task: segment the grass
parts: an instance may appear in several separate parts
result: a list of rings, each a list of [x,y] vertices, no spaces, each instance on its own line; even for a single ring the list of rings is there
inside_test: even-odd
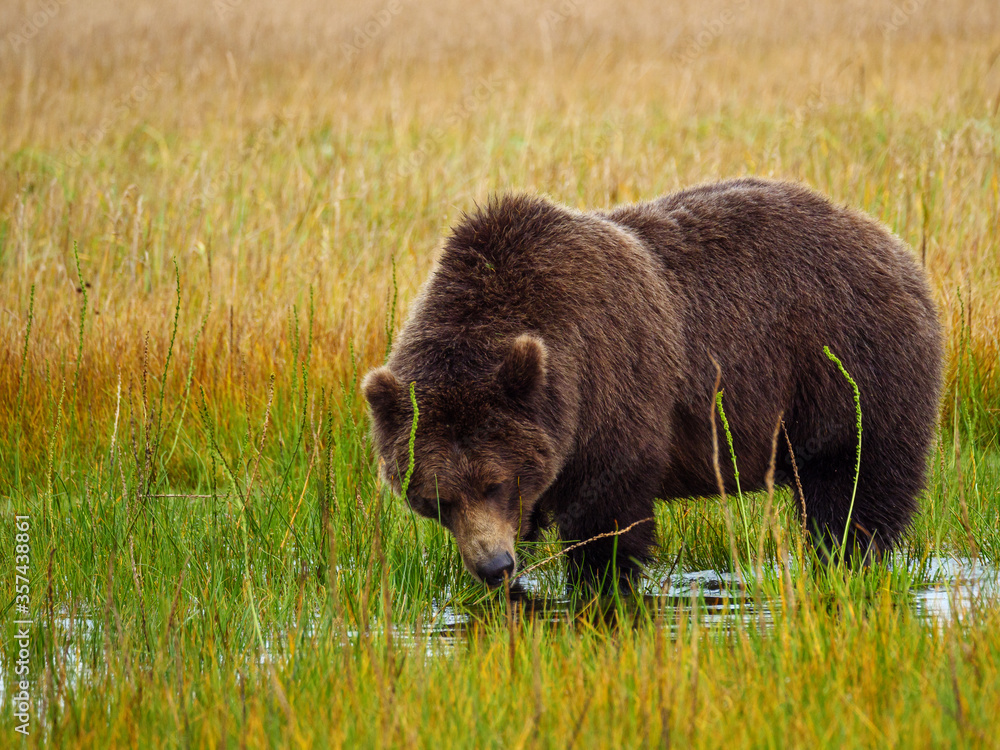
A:
[[[854,479],[844,532],[840,544],[839,554],[842,560],[846,553],[849,532],[855,502],[861,462],[862,450],[863,423],[859,389],[853,378],[836,355],[832,352],[828,346],[824,346],[824,353],[837,367],[840,372],[852,387],[856,417],[857,435],[856,461],[854,473]]]
[[[627,14],[611,3],[365,5],[334,14],[313,0],[274,6],[253,0],[122,7],[103,0],[40,14],[27,2],[0,7],[0,119],[0,507],[8,533],[1,548],[0,732],[15,741],[15,515],[30,516],[30,746],[384,746],[992,746],[1000,682],[1000,606],[995,588],[963,607],[956,587],[951,614],[929,619],[918,607],[942,557],[976,561],[995,571],[1000,555],[1000,249],[995,236],[1000,214],[1000,16],[992,3],[920,4],[900,18],[893,3],[631,4]],[[365,371],[381,362],[450,222],[496,190],[535,189],[573,206],[601,207],[740,173],[797,179],[883,220],[913,247],[928,271],[948,332],[948,380],[923,508],[894,562],[856,575],[815,574],[788,491],[745,496],[738,529],[719,499],[693,499],[657,508],[661,553],[649,591],[608,602],[566,599],[559,560],[536,571],[533,599],[510,601],[471,582],[447,533],[410,513],[377,480],[358,383]],[[691,584],[699,570],[735,571],[750,563],[755,574],[721,592]],[[526,555],[540,561],[557,549],[551,538]]]

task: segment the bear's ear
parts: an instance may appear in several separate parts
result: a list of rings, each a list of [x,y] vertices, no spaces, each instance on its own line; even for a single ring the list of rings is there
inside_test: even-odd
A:
[[[513,341],[498,371],[498,383],[505,393],[515,401],[524,401],[544,385],[546,377],[547,349],[541,338],[528,334],[522,334]]]
[[[401,404],[403,392],[403,385],[387,367],[380,367],[369,372],[365,377],[362,383],[362,390],[371,410],[373,418],[378,428],[385,432],[391,432],[396,428],[401,412]]]

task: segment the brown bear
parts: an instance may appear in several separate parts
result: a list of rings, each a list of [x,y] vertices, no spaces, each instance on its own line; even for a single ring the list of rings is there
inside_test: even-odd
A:
[[[942,364],[942,331],[924,274],[904,244],[876,221],[795,184],[745,178],[688,189],[650,202],[583,214],[528,195],[503,196],[461,219],[446,242],[440,261],[416,301],[386,365],[369,373],[363,383],[384,475],[398,493],[407,467],[412,415],[408,384],[414,383],[418,413],[413,470],[406,497],[413,509],[451,529],[468,571],[492,586],[516,571],[515,545],[553,522],[566,544],[624,528],[653,515],[653,500],[718,494],[711,424],[718,366],[743,492],[764,487],[776,424],[783,418],[792,452],[779,440],[779,482],[800,484],[811,537],[822,550],[835,549],[846,534],[852,550],[882,552],[896,543],[914,513],[937,416]],[[569,552],[571,580],[622,582],[651,558],[656,530],[648,521],[621,535],[596,539]],[[824,352],[828,345],[860,387],[863,427],[861,462],[850,526],[845,532],[855,479],[857,436],[852,387]],[[733,467],[721,432],[721,472],[727,491],[736,490]]]

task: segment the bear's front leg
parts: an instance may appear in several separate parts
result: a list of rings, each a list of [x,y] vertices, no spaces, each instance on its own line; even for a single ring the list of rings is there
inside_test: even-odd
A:
[[[653,518],[654,493],[647,480],[629,480],[618,476],[609,476],[603,481],[586,483],[565,503],[556,518],[561,537],[568,550],[570,588],[582,585],[608,594],[617,586],[627,590],[641,573],[644,566],[651,558],[655,542],[655,522]],[[635,523],[634,527],[625,533],[613,534]]]

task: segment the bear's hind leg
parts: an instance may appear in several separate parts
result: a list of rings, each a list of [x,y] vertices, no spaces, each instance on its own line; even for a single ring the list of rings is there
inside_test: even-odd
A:
[[[839,559],[849,514],[850,527],[846,535],[846,549],[849,561],[866,561],[879,556],[893,547],[907,527],[916,509],[916,496],[923,482],[923,458],[916,459],[899,450],[888,450],[877,441],[870,439],[863,444],[860,470],[855,491],[856,454],[849,450],[813,457],[800,465],[799,470],[805,501],[807,528],[811,535],[813,544],[820,556],[831,562]]]

